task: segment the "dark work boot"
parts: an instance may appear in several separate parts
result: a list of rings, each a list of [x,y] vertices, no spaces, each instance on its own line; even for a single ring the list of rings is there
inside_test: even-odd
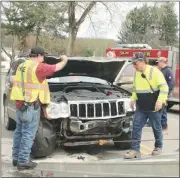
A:
[[[15,168],[17,165],[18,160],[17,162],[17,160],[13,159],[12,163]],[[30,160],[31,162],[31,159]]]
[[[27,163],[17,163],[17,169],[20,170],[27,170],[34,169],[37,165],[37,163],[31,161]]]
[[[12,162],[13,166],[15,166],[16,168],[17,164],[17,160],[13,160]]]

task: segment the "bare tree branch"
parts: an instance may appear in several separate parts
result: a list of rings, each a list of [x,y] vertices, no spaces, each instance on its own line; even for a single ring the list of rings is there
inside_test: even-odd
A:
[[[92,27],[95,33],[96,33],[96,30],[94,24],[90,15],[88,13],[88,16],[92,25]]]
[[[100,2],[107,8],[105,9],[109,12],[110,16],[110,23],[112,23],[113,15],[111,11],[107,5],[103,2]]]
[[[96,30],[93,22],[90,14],[88,12],[88,15],[90,22],[92,25],[94,31],[96,34]],[[78,6],[82,8],[84,11],[85,9],[85,7],[81,6],[83,5],[78,4]]]
[[[88,13],[89,13],[96,3],[94,0],[93,2],[91,2],[83,13],[78,21],[77,21],[76,26],[78,29],[79,27],[84,21]]]
[[[12,60],[12,55],[6,51],[2,44],[1,43],[1,48],[8,57]]]

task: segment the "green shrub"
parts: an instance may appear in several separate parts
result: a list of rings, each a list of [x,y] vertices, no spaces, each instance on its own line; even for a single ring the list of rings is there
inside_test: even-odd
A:
[[[86,57],[90,57],[93,56],[93,50],[89,48],[86,48],[84,52],[84,56]]]

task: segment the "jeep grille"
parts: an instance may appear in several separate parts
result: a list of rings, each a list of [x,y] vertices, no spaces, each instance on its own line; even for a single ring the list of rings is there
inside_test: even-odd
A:
[[[70,116],[73,120],[73,118],[86,119],[104,119],[120,117],[125,116],[125,110],[124,101],[120,100],[107,100],[109,101],[103,100],[95,101],[89,100],[91,101],[70,101],[69,103],[70,109]]]

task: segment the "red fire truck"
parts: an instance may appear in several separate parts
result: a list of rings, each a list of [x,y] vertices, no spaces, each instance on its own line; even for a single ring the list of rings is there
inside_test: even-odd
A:
[[[172,94],[168,99],[168,108],[170,108],[174,105],[176,104],[180,104],[179,91],[179,74],[180,70],[179,55],[179,49],[174,47],[164,47],[160,49],[157,49],[145,48],[144,45],[134,47],[134,44],[131,48],[129,44],[128,47],[124,47],[108,48],[106,51],[106,56],[111,58],[112,57],[125,59],[129,60],[133,55],[136,52],[143,52],[146,56],[150,65],[157,65],[156,61],[158,57],[162,56],[167,58],[168,60],[168,65],[171,67],[174,74],[175,80],[175,86]],[[128,65],[124,66],[120,75],[120,78],[118,82],[121,86],[127,89],[128,87],[131,92],[132,81],[132,77],[135,70],[130,62]]]

